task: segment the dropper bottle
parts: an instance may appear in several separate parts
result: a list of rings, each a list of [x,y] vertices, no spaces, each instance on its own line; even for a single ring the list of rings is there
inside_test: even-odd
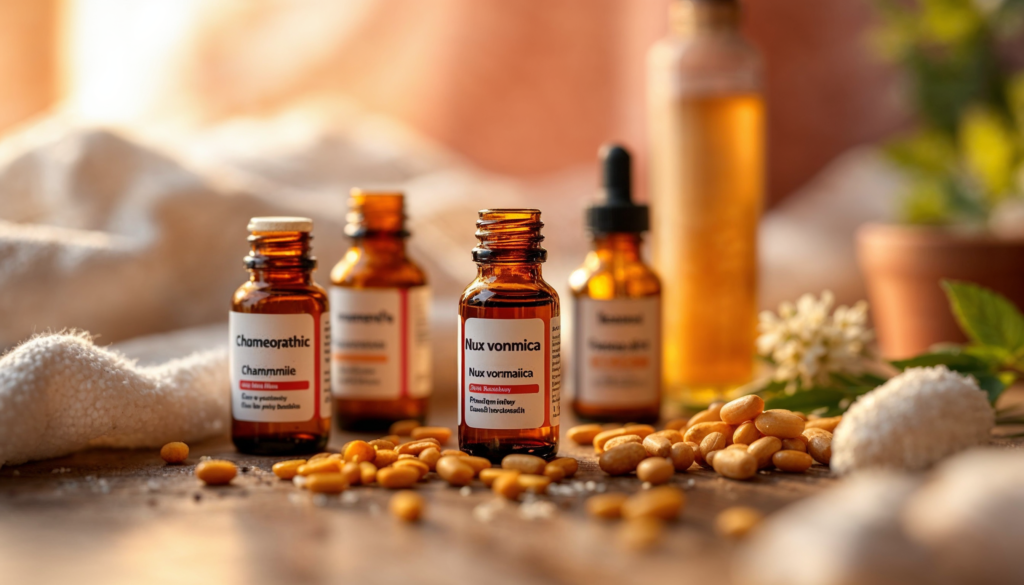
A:
[[[572,407],[579,418],[604,422],[653,422],[659,418],[661,399],[661,286],[658,276],[644,261],[641,254],[643,233],[648,230],[649,214],[647,206],[632,201],[631,156],[625,148],[612,144],[603,147],[600,153],[603,177],[601,201],[586,209],[586,224],[592,236],[593,247],[580,267],[570,275],[570,286],[573,293],[574,341],[574,396]]]

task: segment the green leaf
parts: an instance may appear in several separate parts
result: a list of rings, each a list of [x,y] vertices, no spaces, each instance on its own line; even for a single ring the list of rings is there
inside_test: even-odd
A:
[[[821,408],[837,408],[842,400],[847,397],[846,393],[837,389],[825,388],[814,388],[788,395],[782,395],[767,399],[765,403],[765,409],[782,409],[804,411],[811,411]]]
[[[1024,350],[1024,316],[1006,297],[972,283],[943,280],[942,285],[950,301],[952,311],[963,331],[974,343],[1002,350],[1013,356],[1019,356]]]
[[[951,370],[962,372],[992,372],[991,364],[980,358],[972,355],[947,353],[931,353],[904,360],[900,360],[889,362],[900,371],[915,367],[931,367],[939,365],[945,365]]]
[[[977,381],[979,386],[988,396],[989,402],[994,405],[1007,386],[997,375],[991,374],[971,374]]]

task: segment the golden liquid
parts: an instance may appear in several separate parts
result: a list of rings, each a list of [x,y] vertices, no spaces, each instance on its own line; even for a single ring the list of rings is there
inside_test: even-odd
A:
[[[651,104],[652,160],[652,238],[655,266],[661,276],[663,289],[664,389],[667,398],[678,403],[701,403],[725,397],[729,391],[750,381],[753,372],[757,314],[757,228],[762,206],[763,180],[763,103],[759,95],[745,93],[657,100]]]

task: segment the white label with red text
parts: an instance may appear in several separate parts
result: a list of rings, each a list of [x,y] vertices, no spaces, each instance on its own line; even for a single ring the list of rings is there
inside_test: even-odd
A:
[[[333,392],[335,396],[365,399],[393,399],[406,396],[417,398],[431,394],[431,354],[429,332],[430,288],[425,286],[402,289],[358,289],[334,286],[330,292],[332,339],[331,361]]]
[[[237,420],[253,422],[300,422],[312,420],[320,410],[320,416],[326,418],[330,416],[327,372],[321,372],[321,380],[317,375],[317,366],[322,358],[326,322],[316,323],[314,317],[308,314],[258,314],[231,312],[229,316],[231,385],[232,389],[232,417]]]
[[[660,401],[660,298],[650,298],[601,300],[581,298],[576,301],[576,372],[575,395],[577,399],[593,406],[626,407],[650,406]]]
[[[549,327],[541,318],[525,319],[497,319],[469,318],[464,321],[460,337],[460,388],[461,392],[460,421],[464,418],[469,427],[484,429],[533,429],[558,423],[559,403],[560,357],[558,349],[560,334],[558,318],[551,319]]]

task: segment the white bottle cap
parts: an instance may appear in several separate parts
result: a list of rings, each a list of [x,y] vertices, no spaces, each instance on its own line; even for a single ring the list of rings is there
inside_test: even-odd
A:
[[[313,222],[310,218],[298,217],[278,217],[254,217],[250,219],[248,226],[249,232],[311,232],[313,228]]]

